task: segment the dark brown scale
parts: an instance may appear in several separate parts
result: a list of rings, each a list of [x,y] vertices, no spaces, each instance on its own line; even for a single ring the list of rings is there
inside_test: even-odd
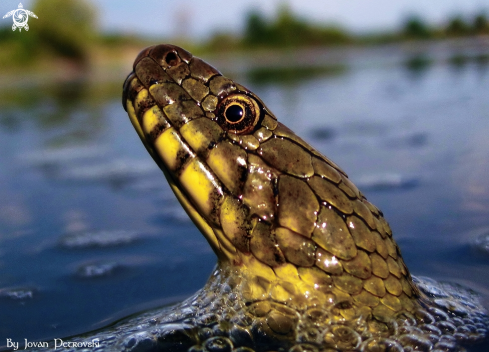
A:
[[[223,76],[217,76],[215,77],[214,77],[210,80],[209,85],[210,90],[213,95],[219,97],[226,96],[238,90],[237,89],[237,88],[233,81]]]
[[[135,70],[137,65],[142,59],[147,57],[149,56],[151,52],[156,46],[150,46],[140,52],[137,56],[134,62],[133,67],[134,72]]]
[[[280,227],[275,230],[275,237],[280,248],[283,248],[283,253],[288,261],[296,265],[304,267],[309,267],[313,266],[316,260],[315,255],[316,244],[312,241],[297,233],[296,233],[286,228]]]
[[[219,71],[207,64],[203,61],[201,59],[197,58],[194,57],[190,62],[189,67],[191,74],[191,76],[195,78],[204,82],[208,82],[210,78],[217,75],[222,75]]]
[[[256,224],[251,233],[250,245],[250,249],[251,253],[261,261],[266,264],[270,265],[272,267],[278,266],[285,263],[285,258],[282,252],[278,246],[275,238],[271,236],[271,232],[272,226],[262,221],[257,221]]]
[[[154,47],[148,55],[153,59],[164,69],[178,65],[182,61],[184,63],[188,63],[192,57],[190,53],[175,46],[166,44],[168,45],[159,45]]]
[[[169,76],[178,84],[180,85],[184,79],[188,77],[190,75],[190,71],[188,66],[185,62],[180,62],[180,64],[173,66],[169,67],[166,71]]]
[[[143,99],[138,99],[134,102],[134,106],[136,115],[137,116],[140,123],[142,122],[142,118],[144,113],[149,109],[155,106],[157,104],[156,103],[148,92],[148,96]]]
[[[336,185],[326,179],[316,176],[314,176],[308,179],[308,183],[312,189],[321,200],[333,206],[340,211],[345,214],[351,214],[353,211],[353,207],[351,201],[347,197],[345,193],[335,186]]]
[[[211,150],[207,157],[206,163],[214,170],[221,181],[232,194],[242,194],[243,184],[240,180],[244,180],[247,169],[247,154],[243,149],[227,141],[222,141],[216,145],[216,147]]]
[[[181,89],[180,86],[175,83],[165,83],[161,84],[155,85],[151,87],[150,92],[162,110],[166,106],[171,104],[174,102],[180,102],[192,100],[191,96]]]
[[[373,215],[365,204],[359,199],[357,199],[353,204],[354,212],[366,222],[369,227],[374,231],[377,227]]]
[[[250,211],[240,200],[229,195],[222,204],[220,212],[220,222],[223,230],[228,239],[229,239],[236,248],[244,253],[250,253],[250,241],[252,226],[249,215]],[[228,214],[237,214],[238,216],[231,221],[228,220]]]
[[[362,250],[358,250],[357,255],[352,259],[348,261],[342,261],[342,263],[344,270],[352,275],[361,279],[367,279],[371,277],[372,273],[372,267],[371,260],[368,254]]]
[[[361,219],[354,215],[347,217],[347,221],[349,228],[350,232],[355,242],[358,247],[364,249],[369,252],[373,252],[377,249],[377,244],[374,236],[370,230],[365,223]]]
[[[357,254],[358,250],[347,226],[341,216],[335,211],[328,207],[322,206],[318,215],[317,222],[314,230],[312,239],[322,248],[338,258],[345,260],[353,259]]]
[[[123,85],[122,105],[123,105],[125,111],[127,112],[127,105],[126,107],[127,100],[129,97],[129,93],[131,92],[132,94],[133,89],[130,88],[130,86],[132,83],[132,82],[136,76],[134,72],[131,72],[126,79]],[[133,100],[132,98],[131,101]]]
[[[163,69],[152,59],[148,57],[144,57],[146,58],[142,58],[135,68],[135,72],[137,76],[143,85],[148,88],[154,84],[169,83],[173,81]]]
[[[126,104],[129,99],[132,103],[135,99],[135,98],[141,90],[145,88],[137,78],[133,72],[134,78],[130,81],[126,81],[127,85],[128,92],[126,95],[126,103],[125,101]],[[127,107],[126,110],[127,112]]]
[[[319,209],[319,204],[314,194],[305,182],[299,179],[286,175],[280,175],[278,182],[278,220],[280,225],[300,234],[305,237],[310,238],[314,229]]]
[[[201,108],[194,103],[193,101],[189,100],[181,100],[176,103],[166,105],[163,109],[165,114],[174,127],[180,128],[187,123],[192,120],[204,117],[205,116]],[[172,97],[168,96],[167,99],[172,99]]]
[[[310,154],[298,145],[293,142],[286,139],[272,138],[261,144],[258,153],[266,162],[280,171],[299,177],[309,177],[314,174],[314,170],[312,166],[312,160]],[[284,155],[288,155],[285,159]]]

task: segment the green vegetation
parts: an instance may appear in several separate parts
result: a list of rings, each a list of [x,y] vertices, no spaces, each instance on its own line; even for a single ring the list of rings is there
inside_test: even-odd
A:
[[[268,20],[258,12],[254,11],[248,14],[245,31],[242,40],[242,44],[247,47],[287,47],[310,46],[322,46],[327,45],[342,44],[350,42],[350,35],[344,30],[338,27],[331,26],[315,25],[311,24],[307,21],[296,17],[292,12],[288,6],[282,6],[279,10],[275,20]]]
[[[10,67],[16,65],[24,65],[32,62],[36,58],[38,57],[39,51],[38,36],[33,31],[20,33],[19,31],[12,32],[11,26],[0,28],[0,44],[2,49],[0,51],[0,66],[5,67]]]
[[[7,66],[23,66],[27,64],[50,60],[54,58],[63,58],[80,65],[84,65],[88,62],[93,41],[97,38],[96,10],[87,0],[37,0],[33,5],[32,10],[40,19],[33,19],[28,23],[32,26],[30,31],[12,31],[10,27],[0,28],[0,44],[3,50],[0,56],[0,64]]]
[[[339,75],[347,71],[347,66],[339,64],[337,65],[330,65],[314,67],[304,66],[265,67],[261,67],[253,68],[247,71],[247,77],[253,84],[260,85],[265,85],[271,82],[292,85],[311,78],[316,78],[319,76],[332,76]]]
[[[275,17],[271,19],[256,11],[249,12],[245,20],[245,29],[242,35],[233,35],[221,33],[214,34],[204,46],[203,50],[218,51],[224,51],[261,48],[271,48],[275,49],[284,48],[293,48],[307,46],[326,46],[342,44],[353,42],[353,40],[347,31],[339,27],[329,25],[313,24],[304,19],[297,17],[288,6],[280,6]]]
[[[489,23],[485,15],[484,14],[480,14],[476,16],[475,17],[473,21],[473,29],[476,34],[480,34],[489,33]]]
[[[489,34],[489,24],[486,15],[482,13],[480,13],[471,18],[465,18],[459,15],[451,17],[445,26],[439,27],[433,27],[417,16],[412,16],[405,21],[402,32],[403,37],[409,39],[431,39],[429,38],[439,39],[468,36]]]
[[[464,20],[461,16],[458,16],[451,19],[446,29],[446,34],[449,36],[464,36],[469,34],[471,30],[470,26]]]
[[[295,15],[288,6],[281,6],[273,18],[269,18],[257,11],[248,12],[245,22],[245,28],[242,35],[216,34],[206,43],[205,48],[214,51],[224,51],[257,48],[287,48],[342,45],[349,44],[374,44],[412,40],[443,39],[479,35],[489,35],[489,21],[484,13],[477,14],[471,18],[465,18],[461,16],[455,16],[449,19],[445,25],[439,26],[432,26],[421,17],[416,15],[408,17],[398,31],[360,35],[355,35],[337,26],[312,23]]]
[[[87,62],[89,54],[90,45],[96,37],[96,11],[88,1],[84,0],[37,0],[33,7],[33,11],[42,21],[37,22],[36,31],[39,37],[39,44],[47,51],[57,56],[69,58],[78,63],[82,64]]]
[[[133,53],[145,45],[155,41],[116,33],[100,33],[97,20],[97,10],[89,0],[35,0],[32,10],[39,18],[30,20],[31,31],[12,31],[9,22],[3,22],[4,27],[0,27],[0,68],[5,71],[17,66],[19,70],[30,66],[36,69],[47,67],[56,68],[60,62],[79,68],[87,67],[92,64],[100,65],[101,61],[107,64],[119,59],[129,52]],[[246,15],[244,29],[241,34],[225,33],[217,33],[199,46],[189,42],[181,43],[199,53],[204,51],[223,52],[258,49],[287,49],[305,47],[318,47],[356,44],[365,45],[403,41],[432,40],[480,35],[489,35],[489,22],[485,14],[481,12],[471,17],[454,16],[441,26],[433,26],[419,16],[411,16],[406,19],[398,31],[359,35],[351,33],[337,26],[311,22],[293,13],[289,6],[280,6],[274,16],[268,17],[257,11],[251,11]],[[415,61],[409,64],[416,68],[419,63]]]
[[[419,17],[413,16],[408,19],[405,23],[402,33],[406,38],[413,39],[427,39],[431,38],[433,34],[428,25]]]

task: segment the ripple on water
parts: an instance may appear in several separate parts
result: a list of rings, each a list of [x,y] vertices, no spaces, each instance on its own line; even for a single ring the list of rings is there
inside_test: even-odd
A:
[[[328,141],[332,140],[336,137],[337,133],[338,132],[334,129],[330,127],[323,127],[319,126],[309,132],[309,135],[314,139],[320,141]]]
[[[402,175],[397,173],[386,173],[384,174],[366,175],[360,178],[356,183],[357,187],[365,191],[377,191],[400,190],[405,190],[417,187],[420,183],[420,178],[415,176]]]
[[[61,148],[52,148],[37,150],[27,153],[22,153],[17,157],[21,163],[36,166],[62,166],[69,162],[79,162],[83,160],[90,160],[106,158],[110,149],[107,146],[97,145],[76,146]]]
[[[63,248],[72,249],[81,249],[99,247],[103,248],[108,247],[127,245],[139,240],[142,236],[141,234],[136,232],[123,230],[113,230],[111,231],[83,232],[82,233],[70,234],[63,236],[60,240],[60,244]]]
[[[102,262],[98,263],[92,263],[83,265],[79,267],[77,271],[77,275],[82,278],[95,278],[111,276],[122,268],[121,265],[115,262]]]
[[[476,237],[475,242],[475,248],[486,255],[489,255],[489,228],[485,228],[480,231],[480,232]]]
[[[98,182],[102,181],[121,182],[126,182],[151,173],[159,171],[151,161],[147,160],[120,159],[106,161],[99,163],[70,167],[63,170],[58,177],[65,180],[84,182]]]
[[[413,148],[418,148],[426,146],[429,142],[429,134],[422,132],[414,132],[416,133],[411,133],[404,135],[400,135],[389,138],[385,142],[388,147],[393,147],[400,148],[404,147]]]
[[[31,288],[0,288],[0,298],[5,298],[15,300],[23,300],[32,299],[34,296],[34,290]]]

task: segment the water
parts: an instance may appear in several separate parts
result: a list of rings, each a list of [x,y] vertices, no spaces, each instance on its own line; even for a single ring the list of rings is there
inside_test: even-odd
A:
[[[2,89],[0,97],[0,347],[9,337],[14,341],[49,340],[89,331],[135,312],[179,301],[203,286],[215,263],[214,254],[175,200],[161,173],[144,149],[121,106],[121,82],[92,85],[83,82]],[[350,58],[330,69],[316,71],[299,79],[293,75],[271,75],[271,80],[258,80],[250,71],[235,69],[235,77],[261,97],[281,121],[341,166],[369,199],[382,209],[394,232],[408,266],[413,274],[462,283],[486,295],[489,291],[489,121],[489,64],[480,53],[448,59],[409,55],[399,51],[390,56],[379,49],[370,51],[385,61],[378,61],[363,57]]]

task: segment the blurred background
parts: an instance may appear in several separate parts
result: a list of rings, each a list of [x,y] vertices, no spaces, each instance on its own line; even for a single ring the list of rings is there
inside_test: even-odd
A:
[[[385,212],[412,274],[461,283],[482,293],[485,300],[489,291],[489,43],[489,0],[377,0],[323,1],[311,0],[267,1],[222,0],[138,1],[38,0],[21,3],[39,18],[28,17],[29,30],[12,30],[12,16],[0,20],[0,290],[0,348],[9,337],[15,341],[47,340],[90,331],[133,313],[180,301],[202,287],[216,262],[214,254],[174,198],[163,177],[139,141],[121,105],[121,87],[138,52],[146,46],[166,42],[182,46],[257,93],[281,121],[342,167],[370,200]],[[5,0],[0,3],[0,16],[18,8],[17,1]]]

